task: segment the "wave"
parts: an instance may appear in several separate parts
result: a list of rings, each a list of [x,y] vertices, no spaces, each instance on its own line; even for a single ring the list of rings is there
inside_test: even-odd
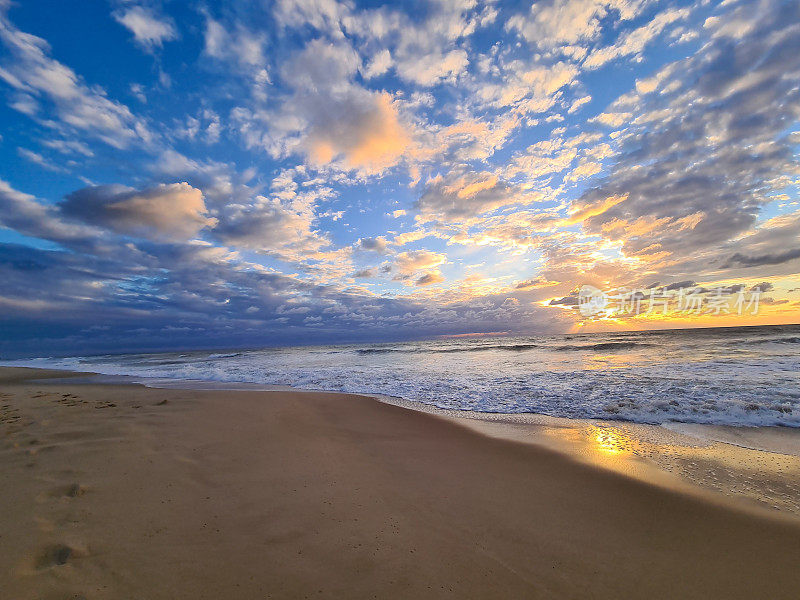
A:
[[[746,345],[774,343],[783,344],[800,344],[800,337],[771,337],[773,338],[751,339],[745,339],[739,340],[735,343]]]
[[[673,334],[668,338],[649,335],[555,336],[461,340],[443,339],[420,342],[281,349],[125,355],[11,361],[11,365],[58,368],[138,377],[249,383],[397,397],[446,409],[479,412],[548,414],[555,417],[625,420],[643,423],[685,422],[743,426],[800,426],[800,332],[783,330],[699,339]],[[614,368],[598,369],[591,359],[607,354],[616,358]],[[758,346],[745,346],[747,336]]]
[[[414,353],[441,353],[474,352],[496,350],[518,352],[535,349],[555,351],[587,351],[622,350],[637,347],[653,346],[655,344],[644,342],[618,341],[579,345],[572,344],[556,346],[550,346],[542,344],[526,343],[476,346],[469,346],[450,348],[363,348],[355,350],[359,354]]]
[[[355,350],[359,354],[372,354],[395,353],[415,353],[420,351],[418,350],[407,349],[391,348],[363,348]]]
[[[638,347],[642,347],[653,346],[654,344],[643,342],[623,342],[605,342],[587,345],[565,345],[552,347],[551,349],[558,351],[583,351],[588,350],[592,351],[615,350],[623,350]]]

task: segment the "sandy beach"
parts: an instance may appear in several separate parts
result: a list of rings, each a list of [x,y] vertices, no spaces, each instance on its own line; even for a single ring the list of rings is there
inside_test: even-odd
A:
[[[381,403],[368,397],[303,392],[203,391],[68,382],[62,373],[7,368],[0,371],[2,454],[0,473],[0,588],[5,599],[98,598],[613,598],[795,598],[800,585],[800,521],[780,515],[761,514],[589,465],[549,449],[489,436],[439,417]]]

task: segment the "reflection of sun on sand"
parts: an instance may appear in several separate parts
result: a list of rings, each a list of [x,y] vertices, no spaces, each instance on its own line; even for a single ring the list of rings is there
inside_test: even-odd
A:
[[[706,495],[713,491],[712,499],[737,502],[740,508],[775,511],[800,519],[800,431],[784,428],[747,428],[684,424],[672,424],[669,429],[660,426],[615,422],[600,423],[588,421],[550,418],[539,415],[483,415],[482,418],[458,419],[464,424],[494,437],[547,446],[566,453],[586,463],[605,468],[651,483],[695,494]]]
[[[192,598],[369,598],[373,597],[568,598],[791,598],[800,586],[800,521],[741,510],[590,466],[542,447],[481,435],[448,420],[357,396],[297,392],[209,391],[22,381],[20,370],[1,370],[2,439],[0,451],[0,589],[4,598]],[[591,425],[560,429],[594,447],[593,455],[631,462],[650,442],[628,435],[623,428]]]
[[[627,441],[618,431],[603,427],[596,427],[595,439],[599,451],[614,455],[627,451],[629,451]]]

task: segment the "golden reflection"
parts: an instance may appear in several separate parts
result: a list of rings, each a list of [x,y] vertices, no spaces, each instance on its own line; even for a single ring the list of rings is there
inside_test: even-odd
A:
[[[607,454],[617,455],[623,453],[627,453],[631,452],[631,440],[615,428],[594,426],[593,439],[596,445],[597,450]]]

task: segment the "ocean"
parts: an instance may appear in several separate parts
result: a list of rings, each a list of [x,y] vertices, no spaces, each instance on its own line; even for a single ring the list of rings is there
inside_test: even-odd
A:
[[[450,338],[418,342],[253,349],[227,352],[203,351],[48,358],[4,362],[8,365],[57,368],[138,377],[249,383],[396,397],[445,409],[497,413],[536,413],[559,417],[616,420],[655,424],[678,422],[736,425],[800,427],[800,325],[513,337]]]

